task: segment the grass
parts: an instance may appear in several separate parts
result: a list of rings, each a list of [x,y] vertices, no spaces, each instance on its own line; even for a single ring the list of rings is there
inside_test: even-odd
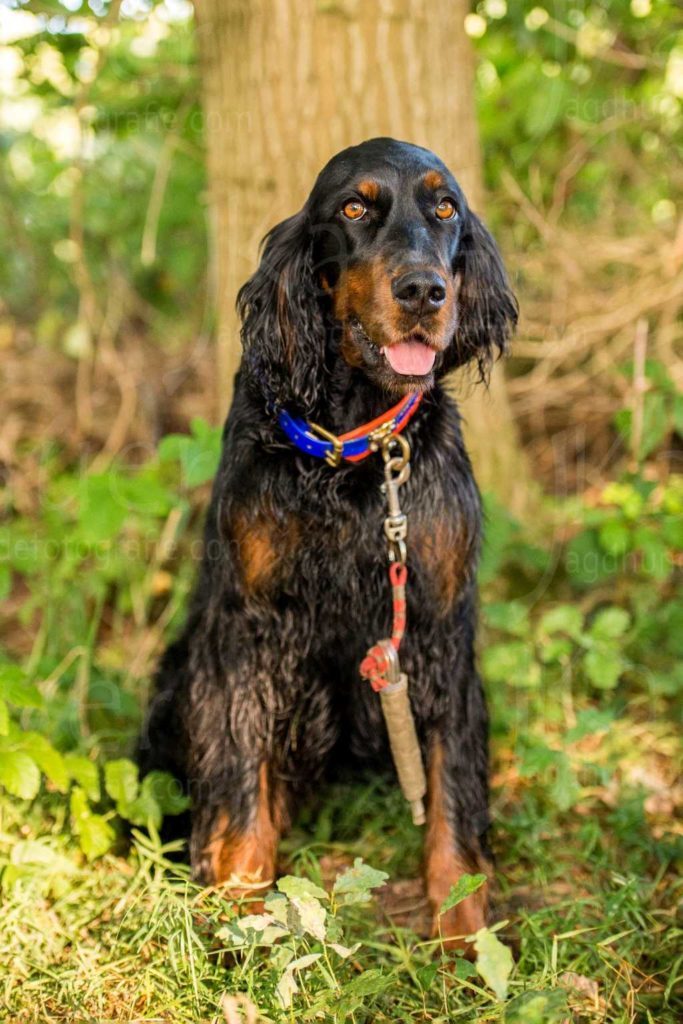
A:
[[[390,881],[369,905],[347,907],[342,915],[346,941],[361,945],[336,977],[337,991],[330,991],[317,975],[306,979],[291,1011],[281,1010],[273,993],[281,972],[271,965],[271,951],[253,947],[226,960],[226,943],[217,936],[234,915],[218,893],[198,891],[154,839],[136,832],[129,848],[87,864],[74,848],[60,801],[46,797],[26,812],[15,804],[3,805],[0,851],[12,864],[3,881],[2,984],[8,1019],[17,1024],[54,1021],[84,1022],[127,1021],[200,1022],[249,1019],[229,999],[243,993],[267,1021],[499,1021],[516,1018],[482,981],[473,968],[420,937],[421,893],[410,881],[418,872],[420,838],[395,791],[382,784],[331,786],[320,814],[304,814],[284,846],[284,869],[322,883],[356,856],[389,873]],[[538,804],[538,792],[515,790],[495,797],[505,802],[496,827],[499,875],[496,912],[518,956],[510,987],[511,999],[525,992],[556,993],[557,1006],[543,1004],[542,1016],[534,1017],[533,1003],[520,1019],[675,1023],[683,1010],[683,1000],[674,991],[681,968],[681,931],[674,922],[680,886],[672,870],[670,839],[655,835],[644,820],[643,793],[625,793],[597,817],[591,801],[583,814],[554,815]],[[348,1015],[338,1016],[335,1005],[349,985],[368,974],[382,978]],[[566,996],[571,1011],[560,1009]]]
[[[134,765],[120,760],[139,724],[141,691],[154,655],[179,619],[193,569],[189,551],[201,502],[175,471],[173,451],[138,470],[117,466],[100,477],[49,466],[46,510],[20,515],[20,499],[8,489],[6,517],[10,570],[0,582],[8,596],[0,661],[0,693],[11,709],[10,719],[0,722],[0,991],[10,1024],[137,1022],[244,1024],[298,1022],[505,1022],[509,1024],[673,1024],[683,1018],[683,932],[676,916],[682,882],[674,870],[682,836],[674,816],[680,801],[677,696],[682,689],[683,611],[674,576],[680,563],[683,489],[634,479],[607,486],[599,496],[554,505],[544,525],[545,549],[492,505],[481,581],[483,586],[482,663],[492,716],[494,850],[497,855],[494,920],[473,966],[425,937],[426,909],[419,877],[422,835],[413,825],[397,788],[377,780],[339,781],[303,810],[281,849],[282,892],[267,901],[268,918],[244,922],[218,892],[198,890],[153,830],[122,826],[152,820],[155,800],[137,784]],[[15,769],[35,761],[30,781]],[[499,939],[515,952],[509,979],[507,954]]]

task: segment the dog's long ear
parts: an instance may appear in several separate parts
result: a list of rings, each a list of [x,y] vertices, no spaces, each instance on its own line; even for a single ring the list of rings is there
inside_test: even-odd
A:
[[[324,324],[313,266],[312,240],[305,206],[302,211],[277,225],[265,236],[260,264],[253,276],[241,287],[237,299],[237,308],[242,321],[242,340],[247,371],[261,389],[267,401],[279,405],[291,405],[304,414],[312,412],[322,384],[325,342]]]
[[[481,377],[485,379],[495,358],[506,352],[518,318],[518,305],[510,286],[500,253],[491,235],[481,221],[471,211],[467,211],[464,229],[456,262],[456,274],[459,281],[458,314],[454,348],[459,366],[476,359]]]

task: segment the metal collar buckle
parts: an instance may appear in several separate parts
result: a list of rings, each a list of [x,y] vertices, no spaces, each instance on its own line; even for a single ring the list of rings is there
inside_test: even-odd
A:
[[[332,449],[325,454],[325,460],[331,467],[336,468],[340,465],[343,448],[343,443],[340,438],[314,422],[309,421],[309,427],[315,433],[332,444]]]

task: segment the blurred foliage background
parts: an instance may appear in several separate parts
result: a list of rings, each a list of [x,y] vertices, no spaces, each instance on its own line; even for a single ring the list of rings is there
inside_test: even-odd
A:
[[[3,406],[22,421],[15,429],[37,434],[61,397],[75,395],[61,437],[72,444],[152,440],[217,399],[209,351],[215,282],[207,245],[206,183],[192,10],[187,2],[94,4],[55,3],[13,4],[3,16],[0,211],[4,241],[0,278],[0,338],[5,364],[17,358],[22,364],[4,370]],[[511,400],[536,472],[550,488],[557,486],[552,439],[559,440],[569,463],[580,457],[586,475],[597,478],[616,461],[614,414],[628,396],[629,380],[618,370],[632,355],[637,322],[648,333],[648,355],[661,359],[679,384],[682,237],[680,221],[683,60],[678,3],[638,0],[537,6],[487,0],[468,16],[466,28],[478,51],[477,96],[488,195],[487,216],[502,243],[522,299],[522,326],[508,372]]]
[[[2,891],[12,922],[2,947],[13,964],[5,987],[15,1020],[47,1019],[68,1007],[121,1020],[132,979],[146,978],[136,1013],[174,1011],[181,1020],[214,1014],[224,985],[205,935],[186,916],[185,889],[163,889],[154,834],[163,814],[181,811],[184,801],[159,778],[141,785],[128,755],[157,653],[180,621],[198,557],[201,516],[219,451],[221,388],[214,366],[216,271],[211,253],[203,127],[192,6],[184,1],[20,0],[0,6],[0,757]],[[683,27],[678,3],[665,0],[531,3],[482,0],[464,21],[477,55],[476,90],[487,189],[486,216],[501,244],[520,298],[523,320],[506,372],[509,399],[540,492],[531,512],[519,522],[494,493],[487,495],[488,537],[480,576],[484,598],[481,663],[493,712],[494,810],[501,848],[502,904],[521,957],[512,991],[538,990],[541,1009],[508,1020],[568,1020],[564,991],[577,1020],[670,1022],[681,1018],[673,861],[680,842],[679,742],[683,617],[680,583],[683,544],[681,307],[683,298]],[[419,843],[386,793],[387,819],[371,816],[369,796],[332,792],[319,822],[303,816],[287,852],[299,869],[325,874],[320,849],[360,853],[399,877],[417,873]],[[374,1020],[422,1020],[430,985],[417,997],[402,974],[395,990],[367,989]],[[503,1001],[470,986],[463,966],[432,1013],[461,1013],[467,991],[475,1020],[502,1020]],[[274,1016],[274,967],[264,964],[262,973],[230,975]],[[392,978],[400,958],[375,945],[357,957]],[[115,845],[124,821],[151,832],[134,851]],[[112,932],[131,870],[138,895],[126,911],[129,927]],[[69,941],[76,919],[88,956],[74,975]],[[142,924],[135,915],[166,899],[168,923]],[[183,928],[190,938],[169,968],[167,952]],[[410,954],[429,971],[429,954],[415,945]],[[88,963],[96,964],[102,987],[95,992]],[[136,953],[145,927],[145,965]],[[26,922],[40,921],[40,942]]]

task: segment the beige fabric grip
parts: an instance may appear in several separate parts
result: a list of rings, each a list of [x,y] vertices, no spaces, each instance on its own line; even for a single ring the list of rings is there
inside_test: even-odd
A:
[[[402,792],[410,805],[414,824],[421,825],[425,823],[425,813],[423,799],[427,790],[425,773],[408,696],[407,676],[401,672],[398,682],[385,688],[380,691],[381,704],[387,728],[390,745]]]

